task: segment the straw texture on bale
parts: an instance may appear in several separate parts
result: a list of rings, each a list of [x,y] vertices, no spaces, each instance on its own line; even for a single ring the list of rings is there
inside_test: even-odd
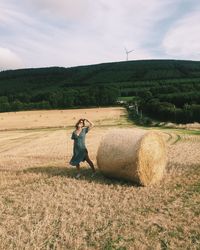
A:
[[[108,132],[103,138],[100,143],[97,154],[97,164],[99,169],[105,176],[128,180],[136,183],[140,185],[146,186],[157,182],[162,179],[166,163],[166,148],[164,140],[161,135],[157,132],[149,131],[138,129],[115,129],[115,130]]]

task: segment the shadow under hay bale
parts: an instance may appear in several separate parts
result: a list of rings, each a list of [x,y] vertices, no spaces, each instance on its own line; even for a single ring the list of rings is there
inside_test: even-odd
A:
[[[160,134],[156,132],[143,130],[139,129],[116,129],[111,132],[108,132],[103,138],[98,149],[97,156],[97,164],[99,169],[105,176],[128,180],[143,186],[145,186],[156,183],[162,179],[164,172],[167,160],[166,155],[166,146],[164,140]]]
[[[75,179],[76,179],[77,171],[75,168],[62,167],[58,167],[50,166],[48,167],[41,167],[29,168],[22,171],[25,173],[31,173],[42,174],[47,177],[49,178],[57,176],[70,178]],[[97,170],[97,172],[95,176],[94,177],[90,176],[92,175],[92,173],[91,169],[87,168],[82,168],[81,171],[81,177],[77,180],[83,181],[94,182],[102,184],[113,185],[133,186],[131,182],[124,180],[118,180],[110,178],[106,178],[105,176],[101,174],[101,172]],[[138,186],[136,185],[135,185],[136,187]]]

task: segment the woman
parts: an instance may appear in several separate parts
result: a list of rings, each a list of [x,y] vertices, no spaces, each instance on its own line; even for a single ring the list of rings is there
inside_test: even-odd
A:
[[[81,119],[75,124],[76,129],[77,130],[73,131],[71,138],[72,139],[74,140],[73,155],[70,161],[70,163],[72,166],[76,166],[78,173],[76,177],[78,178],[81,176],[80,171],[80,162],[85,161],[89,164],[93,171],[94,174],[95,172],[95,170],[93,162],[90,160],[87,149],[85,145],[85,137],[88,132],[94,125],[92,122],[86,119]],[[89,122],[89,126],[85,126],[85,122]]]

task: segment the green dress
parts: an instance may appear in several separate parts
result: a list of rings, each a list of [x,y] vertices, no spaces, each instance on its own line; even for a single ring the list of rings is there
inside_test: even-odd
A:
[[[78,165],[81,161],[85,161],[86,156],[88,152],[86,147],[85,144],[85,140],[86,132],[87,134],[89,129],[88,127],[84,127],[79,135],[76,134],[74,130],[71,137],[72,140],[74,140],[73,155],[70,161],[70,163],[73,167],[74,166]]]

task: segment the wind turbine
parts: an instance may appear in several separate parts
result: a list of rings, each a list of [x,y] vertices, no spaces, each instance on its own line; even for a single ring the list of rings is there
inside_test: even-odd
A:
[[[129,53],[130,53],[135,50],[130,50],[128,51],[125,47],[126,57],[126,61],[128,61],[128,57]]]

